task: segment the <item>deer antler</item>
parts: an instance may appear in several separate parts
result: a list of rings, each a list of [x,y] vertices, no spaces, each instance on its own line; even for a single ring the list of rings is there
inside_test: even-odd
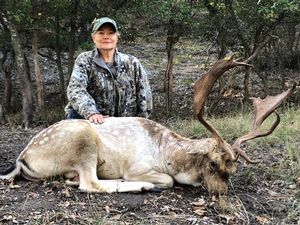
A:
[[[260,131],[259,129],[261,125],[269,115],[275,111],[281,104],[283,102],[291,95],[296,86],[296,82],[291,88],[284,92],[275,96],[268,96],[264,99],[256,98],[252,98],[253,103],[254,107],[255,116],[253,125],[251,131],[247,134],[237,139],[232,146],[233,150],[237,153],[235,161],[241,156],[249,163],[257,163],[260,161],[254,161],[249,158],[245,152],[240,147],[243,142],[256,138],[266,136],[272,133],[280,122],[280,118],[279,113],[275,112],[276,116],[276,120],[268,131]]]
[[[216,129],[204,120],[203,115],[204,112],[203,107],[212,89],[215,82],[222,74],[228,70],[237,66],[252,66],[252,65],[234,60],[234,55],[232,55],[229,59],[225,59],[217,61],[207,73],[203,75],[203,77],[195,82],[194,89],[194,112],[201,124],[212,133],[213,138],[214,138],[219,142],[217,143],[222,143],[224,142],[222,138]]]

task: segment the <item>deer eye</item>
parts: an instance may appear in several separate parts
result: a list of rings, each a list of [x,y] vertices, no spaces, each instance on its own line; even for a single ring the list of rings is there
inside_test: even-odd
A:
[[[227,167],[230,167],[232,165],[232,161],[230,160],[226,160],[226,162],[225,162]]]
[[[210,164],[210,168],[212,171],[216,171],[217,169],[217,164],[215,162],[211,162]]]

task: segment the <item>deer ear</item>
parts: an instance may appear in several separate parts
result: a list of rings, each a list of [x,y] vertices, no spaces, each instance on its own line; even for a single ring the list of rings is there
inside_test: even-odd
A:
[[[216,140],[210,138],[208,139],[204,139],[200,142],[199,142],[192,147],[187,153],[190,154],[204,154],[202,155],[208,154],[208,153],[216,150],[217,148],[217,144]]]

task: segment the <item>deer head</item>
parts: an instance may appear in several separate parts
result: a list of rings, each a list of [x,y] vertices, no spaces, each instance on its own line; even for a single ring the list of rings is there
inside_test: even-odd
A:
[[[209,157],[210,161],[208,163],[211,168],[212,174],[217,174],[214,176],[210,175],[206,177],[205,183],[206,183],[210,192],[214,192],[214,190],[221,192],[227,192],[227,187],[226,182],[231,174],[233,174],[236,170],[236,162],[240,156],[245,159],[249,163],[258,163],[250,159],[245,152],[240,147],[242,143],[248,140],[269,135],[273,132],[279,123],[280,119],[279,115],[276,111],[276,120],[268,131],[260,131],[259,129],[264,120],[278,108],[283,101],[291,95],[296,85],[284,92],[276,96],[269,96],[263,100],[259,98],[252,98],[254,106],[255,117],[252,129],[249,133],[237,139],[231,147],[220,135],[218,131],[203,118],[204,109],[203,108],[209,94],[210,93],[215,82],[225,71],[238,66],[252,67],[252,65],[234,60],[234,56],[227,59],[217,61],[207,73],[200,79],[196,81],[194,88],[194,112],[199,121],[212,135],[213,139],[215,139],[217,143],[215,150],[211,152]]]

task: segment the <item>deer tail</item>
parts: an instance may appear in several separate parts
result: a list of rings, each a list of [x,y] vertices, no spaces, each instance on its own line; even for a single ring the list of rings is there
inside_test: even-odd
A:
[[[3,180],[8,180],[15,177],[21,173],[22,163],[23,162],[17,161],[13,163],[10,168],[9,168],[5,171],[4,172],[0,172],[0,179]]]

